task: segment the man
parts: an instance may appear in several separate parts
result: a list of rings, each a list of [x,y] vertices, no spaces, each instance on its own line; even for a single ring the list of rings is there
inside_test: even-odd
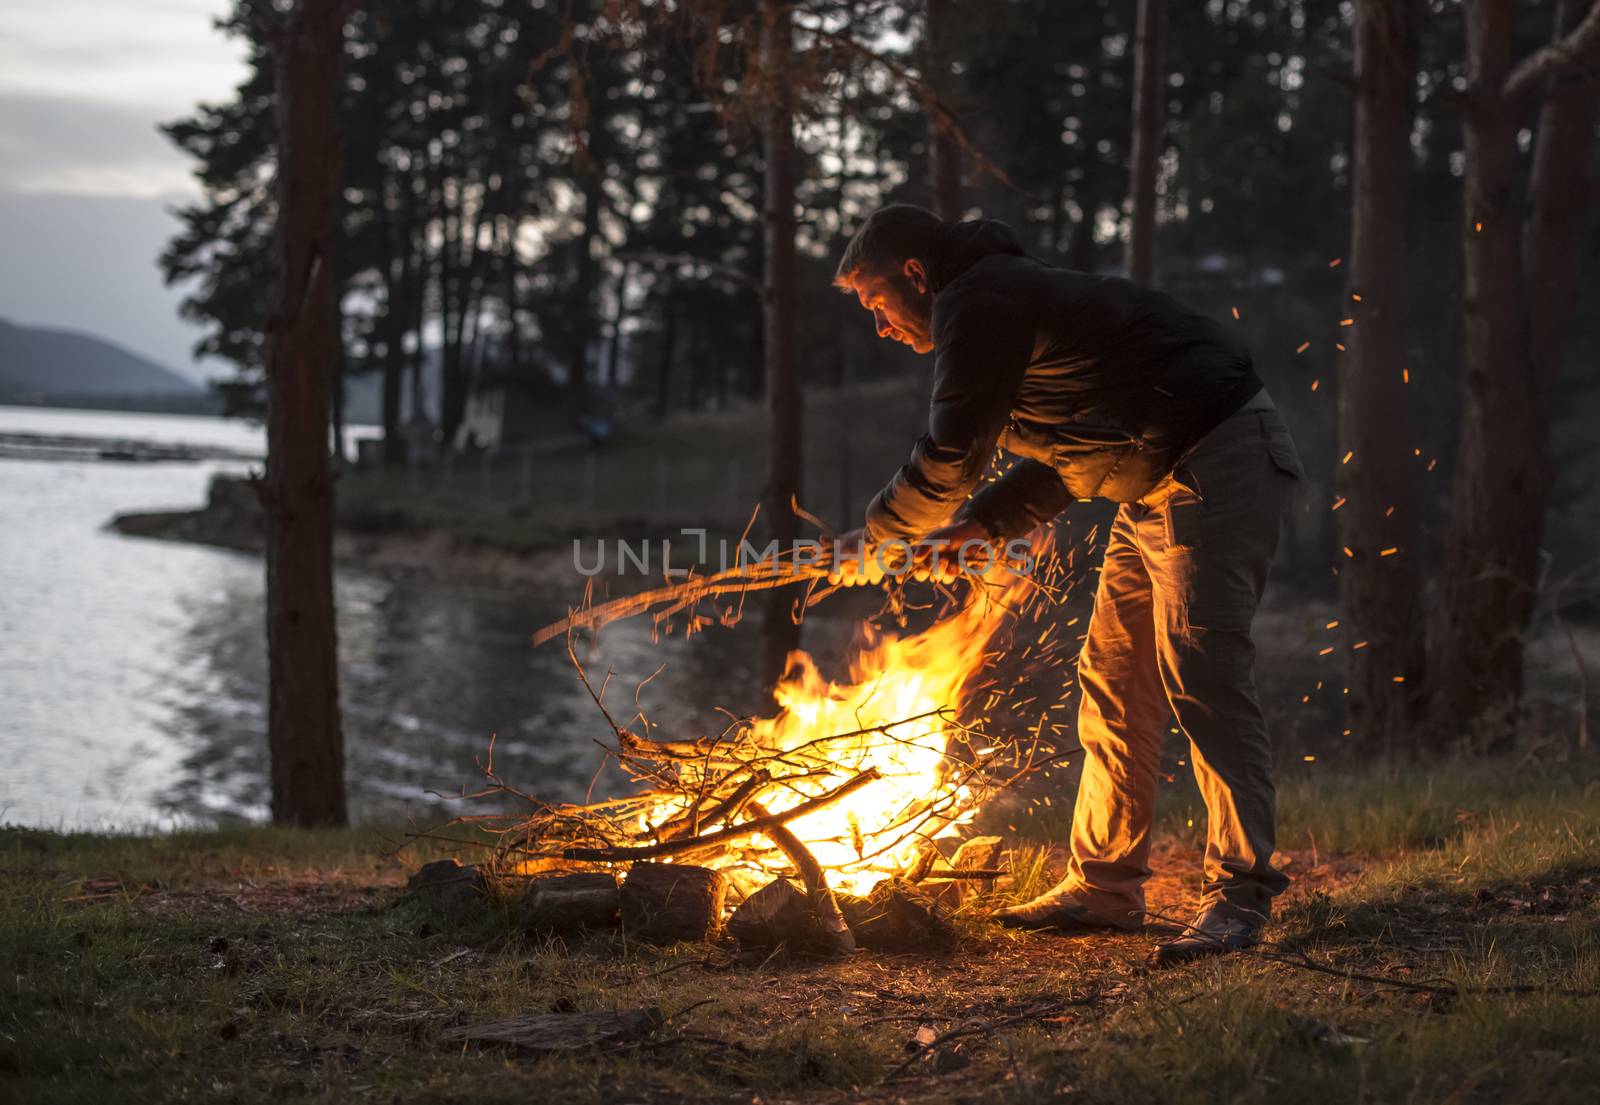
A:
[[[1029,258],[1006,225],[986,220],[950,223],[917,206],[893,205],[874,213],[846,249],[835,280],[873,314],[879,335],[937,355],[929,428],[905,465],[870,505],[864,528],[841,538],[832,577],[845,585],[876,581],[884,571],[875,549],[893,540],[939,544],[931,571],[948,575],[955,549],[972,540],[1004,542],[1048,521],[1073,500],[1102,496],[1121,504],[1109,536],[1094,608],[1079,663],[1079,738],[1086,756],[1074,814],[1068,874],[1054,890],[995,915],[1005,925],[1083,932],[1136,929],[1141,925],[1162,737],[1173,714],[1186,737],[1208,815],[1202,913],[1182,935],[1157,949],[1164,964],[1254,945],[1286,880],[1271,864],[1275,834],[1270,748],[1253,681],[1250,627],[1288,508],[1302,473],[1292,440],[1237,338],[1164,295],[1119,278],[1066,271]],[[973,493],[997,444],[1024,458],[999,480]]]

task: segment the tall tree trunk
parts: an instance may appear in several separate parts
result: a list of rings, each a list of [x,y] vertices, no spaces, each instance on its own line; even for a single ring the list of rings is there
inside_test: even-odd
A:
[[[615,393],[619,386],[620,355],[624,322],[626,317],[627,293],[632,280],[633,264],[629,262],[624,264],[617,278],[615,311],[611,323],[607,355],[605,378],[607,389]]]
[[[413,223],[412,247],[410,320],[414,343],[410,358],[410,417],[412,421],[427,421],[426,345],[427,297],[430,267],[427,258],[427,239],[428,225],[425,220],[419,225]]]
[[[769,101],[764,110],[765,179],[764,184],[764,351],[769,422],[769,470],[765,501],[769,533],[783,549],[800,536],[800,520],[791,505],[803,495],[803,402],[794,359],[795,319],[795,223],[793,110],[788,76],[792,47],[792,11],[782,0],[768,0],[763,15],[762,62],[769,84]],[[770,694],[783,674],[789,652],[800,646],[800,628],[793,616],[790,588],[775,588],[766,602],[762,672],[763,686]]]
[[[1347,647],[1347,722],[1359,741],[1371,748],[1387,748],[1419,718],[1424,658],[1417,481],[1418,460],[1413,454],[1405,372],[1408,340],[1404,263],[1406,183],[1410,161],[1409,137],[1414,103],[1416,0],[1358,0],[1355,15],[1356,98],[1351,257],[1347,309],[1354,321],[1339,376],[1339,454],[1350,459],[1338,468],[1338,493],[1346,501],[1337,515],[1342,546],[1349,551],[1340,573],[1345,639]]]
[[[268,454],[263,491],[267,520],[266,572],[272,813],[277,824],[341,825],[347,821],[339,702],[332,564],[333,491],[328,450],[329,375],[338,350],[334,311],[334,251],[339,190],[339,134],[336,117],[346,0],[300,0],[277,43],[278,221],[275,244],[279,277],[267,330]]]
[[[1070,269],[1082,272],[1093,272],[1096,264],[1094,235],[1098,201],[1085,193],[1077,197],[1081,216],[1073,228],[1067,252],[1067,264]]]
[[[1511,0],[1477,0],[1465,9],[1472,85],[1483,91],[1464,118],[1464,388],[1435,657],[1432,709],[1440,740],[1453,743],[1488,725],[1490,743],[1503,744],[1510,736],[1510,715],[1522,688],[1522,630],[1532,609],[1538,535],[1550,475],[1543,453],[1544,413],[1536,408],[1521,333],[1520,217],[1513,194],[1516,165],[1516,120],[1498,93],[1511,68]]]
[[[1546,410],[1557,378],[1561,353],[1576,302],[1579,251],[1586,217],[1594,208],[1593,187],[1586,174],[1600,116],[1600,72],[1590,72],[1551,89],[1541,108],[1531,174],[1529,212],[1522,236],[1527,294],[1527,335],[1534,382]],[[1587,12],[1600,8],[1600,0],[1559,0],[1555,20],[1557,41],[1576,31]]]
[[[520,380],[521,374],[522,346],[521,328],[518,312],[518,295],[517,279],[519,268],[519,258],[517,242],[518,218],[509,215],[505,217],[504,238],[504,279],[503,292],[507,322],[507,336],[508,375],[514,380]]]
[[[583,203],[583,213],[576,260],[572,316],[566,323],[570,328],[569,370],[571,403],[576,413],[585,413],[591,405],[588,355],[591,334],[594,330],[599,266],[594,254],[600,235],[600,220],[605,201],[603,186],[605,161],[609,151],[607,124],[608,101],[605,62],[591,67],[586,93],[587,113],[583,148],[577,156],[576,174]]]
[[[1560,45],[1537,54],[1512,70],[1512,0],[1476,0],[1466,6],[1470,79],[1464,129],[1465,177],[1464,386],[1458,459],[1452,493],[1444,582],[1436,617],[1431,714],[1441,741],[1469,739],[1502,748],[1514,739],[1514,712],[1523,686],[1523,636],[1536,601],[1543,516],[1553,477],[1549,451],[1549,385],[1561,336],[1553,328],[1561,309],[1523,307],[1523,225],[1514,195],[1519,117],[1526,99],[1558,72],[1600,54],[1600,6],[1584,5],[1588,17]],[[1541,166],[1546,188],[1559,187],[1566,151],[1546,150]],[[1541,281],[1554,277],[1559,291],[1563,250],[1541,253]],[[1547,193],[1542,210],[1557,213],[1566,199]],[[1536,213],[1528,241],[1540,243],[1545,232]],[[1539,362],[1530,341],[1535,324],[1541,327]],[[1554,141],[1562,141],[1563,113],[1557,110]],[[1573,17],[1570,7],[1561,5],[1558,17]]]
[[[1158,158],[1161,146],[1164,97],[1164,0],[1139,0],[1136,30],[1135,82],[1133,106],[1133,129],[1130,150],[1131,172],[1131,211],[1126,263],[1129,279],[1149,287],[1153,282],[1153,238],[1155,226]]]
[[[343,341],[344,319],[342,301],[342,287],[335,287],[332,296],[333,304],[334,358],[330,367],[329,391],[330,395],[331,458],[335,469],[342,466],[346,459],[346,430],[345,419],[347,362]]]
[[[382,394],[383,458],[386,464],[395,464],[401,457],[404,449],[401,422],[401,404],[405,371],[404,346],[405,260],[397,255],[395,246],[397,235],[388,220],[398,217],[399,212],[387,211],[382,237],[384,244],[382,267],[384,283],[384,356]],[[388,186],[386,182],[382,194],[382,203],[387,201]]]
[[[947,221],[959,221],[962,216],[961,185],[961,146],[947,121],[941,120],[937,112],[929,111],[927,145],[934,212]],[[926,79],[945,110],[951,109],[955,99],[951,44],[951,17],[952,0],[925,0],[925,55]]]
[[[672,391],[672,381],[678,311],[674,289],[669,286],[662,303],[663,326],[658,357],[656,384],[655,413],[659,416],[664,415],[671,409]]]
[[[482,281],[482,256],[478,246],[486,213],[496,201],[496,188],[486,185],[470,215],[466,208],[471,199],[463,180],[458,186],[459,200],[456,227],[457,240],[445,244],[446,253],[457,248],[460,254],[452,265],[455,308],[453,329],[447,327],[444,337],[447,349],[446,362],[448,369],[442,401],[441,428],[445,442],[453,447],[474,384]]]
[[[1550,396],[1575,290],[1575,253],[1584,212],[1582,195],[1595,108],[1592,74],[1551,95],[1549,81],[1578,66],[1600,64],[1600,3],[1563,1],[1557,8],[1556,43],[1511,67],[1511,0],[1477,0],[1466,7],[1471,78],[1465,122],[1466,262],[1464,306],[1464,391],[1458,460],[1452,494],[1445,581],[1437,614],[1431,713],[1442,740],[1481,739],[1492,747],[1510,744],[1523,680],[1523,637],[1536,601],[1544,513],[1553,479],[1549,437]],[[1531,213],[1525,226],[1513,196],[1520,110],[1541,94],[1545,97],[1531,187]]]

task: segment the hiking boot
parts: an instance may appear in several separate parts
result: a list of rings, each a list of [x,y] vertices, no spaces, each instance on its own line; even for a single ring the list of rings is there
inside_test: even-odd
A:
[[[1158,946],[1154,958],[1157,967],[1170,967],[1208,956],[1244,950],[1260,943],[1263,925],[1261,920],[1245,917],[1221,907],[1213,907],[1202,912],[1183,934]]]
[[[1049,929],[1069,933],[1085,933],[1115,931],[1136,931],[1140,925],[1136,914],[1130,913],[1128,924],[1118,924],[1092,911],[1083,904],[1075,888],[1059,886],[1027,902],[994,911],[989,917],[1004,926],[1031,930]]]

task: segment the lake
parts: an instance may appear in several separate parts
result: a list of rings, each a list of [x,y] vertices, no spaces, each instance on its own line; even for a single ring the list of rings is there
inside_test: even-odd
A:
[[[267,817],[264,575],[258,558],[221,549],[122,536],[106,528],[118,512],[196,508],[214,473],[244,471],[238,462],[148,463],[0,458],[0,821],[39,827],[143,829]],[[557,643],[533,651],[528,636],[580,598],[582,581],[516,591],[403,582],[341,569],[337,590],[347,774],[353,818],[392,821],[456,808],[436,797],[483,783],[476,762],[497,733],[496,765],[508,781],[556,799],[582,798],[599,762],[592,739],[609,735]],[[606,630],[603,648],[584,660],[599,673],[615,666],[614,696],[631,709],[632,686],[665,661],[669,667],[648,687],[652,716],[678,727],[714,724],[720,689],[744,678],[751,650],[749,632],[654,645],[643,623],[622,623]],[[259,452],[263,441],[258,426],[210,418],[0,407],[0,434],[105,437]]]

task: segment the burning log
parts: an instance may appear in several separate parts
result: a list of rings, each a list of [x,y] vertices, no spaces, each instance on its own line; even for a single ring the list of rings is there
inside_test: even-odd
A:
[[[811,906],[815,913],[827,948],[835,954],[846,955],[855,950],[855,941],[850,928],[840,910],[818,861],[793,833],[780,822],[762,831],[790,858],[799,871]],[[771,818],[764,808],[751,802],[751,809],[761,817]]]
[[[661,839],[668,840],[697,835],[702,825],[714,825],[722,821],[728,821],[737,816],[756,793],[773,780],[769,772],[761,770],[754,773],[730,795],[702,814],[698,803],[690,813],[664,825],[658,834]]]
[[[940,906],[930,897],[903,880],[890,880],[879,884],[867,897],[846,897],[841,903],[841,909],[862,948],[878,951],[898,951],[948,948],[956,942],[956,933]]]
[[[779,878],[768,884],[740,904],[729,919],[726,931],[744,948],[762,948],[783,947],[802,954],[815,952],[830,953],[835,950],[835,942],[824,928],[810,897],[804,889],[788,878]]]
[[[524,921],[528,928],[542,931],[567,932],[614,927],[619,922],[620,896],[615,876],[607,872],[534,878],[523,895]]]
[[[728,881],[720,872],[692,865],[640,863],[632,867],[623,883],[620,894],[620,911],[623,928],[628,933],[650,942],[705,941],[721,926]]]

